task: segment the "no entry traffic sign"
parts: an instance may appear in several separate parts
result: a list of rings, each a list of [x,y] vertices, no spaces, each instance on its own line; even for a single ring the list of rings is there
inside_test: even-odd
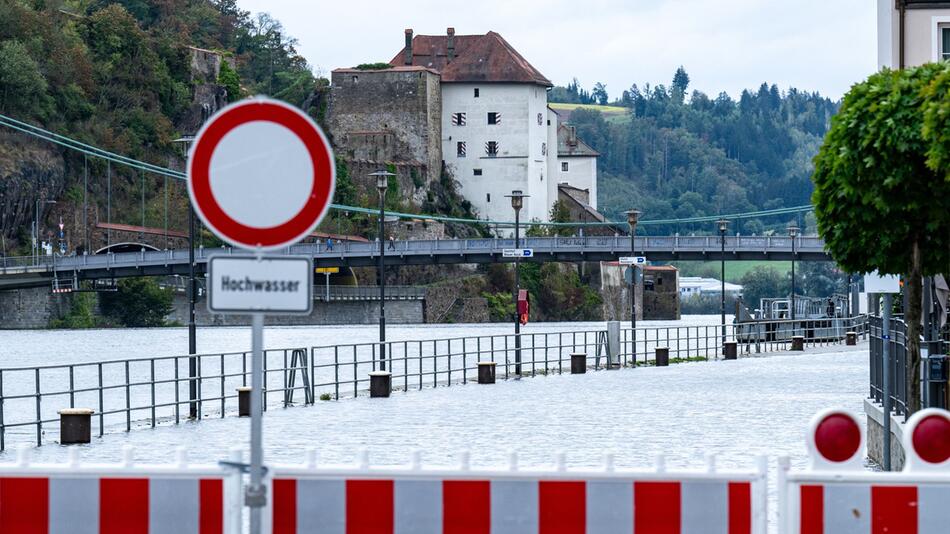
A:
[[[328,210],[335,187],[335,163],[330,145],[320,128],[305,114],[298,109],[280,101],[264,98],[252,98],[227,106],[209,119],[199,132],[189,154],[188,167],[188,190],[194,209],[201,219],[216,235],[235,246],[266,250],[281,248],[297,242],[312,232]]]

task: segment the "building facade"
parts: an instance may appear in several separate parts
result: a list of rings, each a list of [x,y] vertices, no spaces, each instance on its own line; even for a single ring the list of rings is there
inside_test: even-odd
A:
[[[337,152],[349,162],[368,165],[424,166],[428,183],[446,172],[459,183],[462,195],[473,205],[482,219],[507,221],[513,218],[511,203],[505,196],[518,189],[527,195],[521,215],[524,221],[547,221],[553,204],[558,200],[558,186],[563,183],[587,191],[591,209],[596,210],[596,152],[577,138],[573,130],[560,125],[557,114],[548,107],[547,96],[552,84],[501,36],[493,31],[483,35],[456,35],[452,27],[443,35],[414,35],[411,29],[405,31],[405,45],[383,69],[378,64],[367,68],[337,69],[332,72],[328,126]]]
[[[878,68],[888,67],[894,69],[919,65],[946,59],[950,59],[950,1],[922,0],[878,0]]]

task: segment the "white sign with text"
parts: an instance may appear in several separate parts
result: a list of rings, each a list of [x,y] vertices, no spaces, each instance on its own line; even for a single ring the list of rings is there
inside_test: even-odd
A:
[[[213,256],[208,263],[208,310],[213,313],[236,314],[264,313],[271,314],[309,314],[312,309],[312,294],[313,276],[312,259],[303,257],[269,256]]]

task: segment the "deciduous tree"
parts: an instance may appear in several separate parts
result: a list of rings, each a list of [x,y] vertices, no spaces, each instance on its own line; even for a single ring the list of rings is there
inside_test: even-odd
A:
[[[900,71],[884,70],[855,85],[845,97],[840,112],[835,118],[815,162],[813,199],[819,229],[833,258],[849,272],[868,272],[875,269],[884,274],[904,274],[909,303],[906,317],[908,328],[908,351],[907,394],[911,412],[920,408],[920,359],[919,346],[922,286],[922,278],[946,268],[950,259],[950,229],[948,225],[947,200],[950,196],[950,181],[927,165],[931,146],[924,134],[924,93],[933,81],[950,70],[948,64],[931,64]],[[936,105],[950,97],[944,92],[931,98],[930,105]]]

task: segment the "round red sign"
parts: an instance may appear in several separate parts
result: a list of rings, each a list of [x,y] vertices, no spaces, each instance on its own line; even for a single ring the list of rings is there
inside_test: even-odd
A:
[[[272,250],[294,244],[310,234],[323,218],[332,200],[335,187],[335,164],[330,143],[312,119],[298,109],[280,101],[264,98],[252,98],[225,107],[208,120],[196,136],[188,158],[188,188],[191,201],[198,216],[220,238],[236,246],[252,249]]]

